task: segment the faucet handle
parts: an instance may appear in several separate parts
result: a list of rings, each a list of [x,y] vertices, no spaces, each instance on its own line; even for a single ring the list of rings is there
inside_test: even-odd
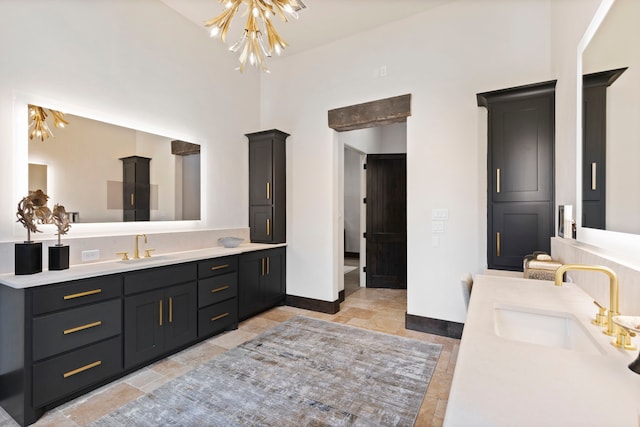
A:
[[[616,340],[612,341],[611,344],[618,348],[621,348],[627,350],[636,350],[639,348],[631,342],[631,337],[636,336],[635,332],[634,332],[623,326],[617,324],[617,329]]]
[[[128,254],[129,253],[125,251],[123,252],[118,252],[115,254],[120,255],[122,256],[121,260],[129,260]]]
[[[598,312],[595,316],[595,319],[591,320],[592,324],[599,326],[606,326],[608,322],[606,313],[607,311],[606,307],[603,307],[601,304],[594,300],[594,304],[598,307]]]
[[[150,258],[151,256],[151,252],[156,250],[154,249],[145,249],[145,253],[144,257],[146,258]]]

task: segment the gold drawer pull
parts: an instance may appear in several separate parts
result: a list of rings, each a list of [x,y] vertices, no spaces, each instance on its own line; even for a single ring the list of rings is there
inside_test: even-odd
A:
[[[230,286],[227,285],[214,289],[211,290],[211,293],[214,293],[228,289],[230,288],[228,287]]]
[[[63,378],[67,378],[95,367],[99,366],[102,362],[99,360],[84,366],[71,371],[67,372],[63,374]]]
[[[169,323],[172,323],[173,321],[173,308],[172,297],[170,297],[169,300]]]
[[[501,234],[502,233],[498,232],[496,234],[496,253],[497,257],[500,257],[501,255]]]
[[[212,318],[211,319],[212,322],[223,318],[228,316],[230,314],[227,312],[220,315],[216,316]]]
[[[211,267],[212,272],[213,271],[222,269],[230,267],[229,266],[229,264],[224,264],[222,265]]]
[[[268,201],[271,197],[271,193],[270,182],[267,182],[266,185],[266,198]]]
[[[159,326],[162,326],[163,324],[162,319],[163,321],[163,307],[162,300],[159,300]]]
[[[86,296],[97,294],[102,292],[102,290],[100,289],[94,289],[94,290],[78,293],[76,294],[66,295],[62,298],[65,300],[68,300]]]
[[[63,331],[64,336],[65,335],[80,331],[101,325],[102,323],[101,321],[97,321],[89,324],[84,325],[69,329]]]
[[[266,235],[269,236],[270,236],[271,233],[270,232],[271,229],[270,224],[270,220],[268,217],[266,220]]]

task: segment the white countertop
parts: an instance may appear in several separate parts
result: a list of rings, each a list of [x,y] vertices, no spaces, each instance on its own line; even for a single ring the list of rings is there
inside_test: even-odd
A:
[[[640,423],[640,377],[626,366],[638,356],[638,350],[626,351],[610,345],[612,338],[602,333],[600,327],[590,324],[596,310],[593,300],[575,284],[567,283],[559,287],[552,282],[510,277],[479,275],[474,278],[474,285],[455,370],[444,423],[445,427],[482,426],[585,426],[638,427]],[[599,346],[602,354],[593,354],[506,339],[497,335],[494,324],[494,310],[496,306],[529,308],[574,314]],[[633,343],[640,344],[640,339],[636,336]],[[608,307],[610,301],[602,301]]]
[[[19,289],[24,289],[32,287],[98,276],[132,271],[141,269],[201,260],[244,253],[259,250],[268,249],[286,246],[286,244],[272,244],[244,243],[235,248],[227,248],[219,246],[203,249],[171,253],[153,254],[152,258],[131,259],[127,261],[113,260],[76,265],[72,265],[69,269],[54,271],[43,270],[43,272],[30,275],[24,275],[4,274],[0,275],[0,284]]]

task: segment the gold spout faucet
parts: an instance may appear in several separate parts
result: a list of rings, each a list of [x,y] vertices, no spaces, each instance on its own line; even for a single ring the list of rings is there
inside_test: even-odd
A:
[[[604,333],[611,336],[614,336],[616,332],[613,320],[611,319],[615,316],[620,315],[619,310],[619,281],[616,273],[608,267],[595,265],[565,264],[557,269],[555,275],[555,286],[561,286],[564,273],[570,270],[587,271],[598,271],[604,273],[609,277],[610,283],[610,305],[607,316],[607,326]]]
[[[136,259],[140,259],[139,250],[138,238],[140,237],[144,237],[144,241],[145,245],[147,242],[147,238],[146,234],[137,234],[135,237],[134,255],[133,258]]]

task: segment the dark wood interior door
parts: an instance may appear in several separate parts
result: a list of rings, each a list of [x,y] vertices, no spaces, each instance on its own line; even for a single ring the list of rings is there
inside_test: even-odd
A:
[[[366,279],[367,287],[406,289],[407,265],[407,235],[406,188],[406,154],[367,155],[366,242]]]

